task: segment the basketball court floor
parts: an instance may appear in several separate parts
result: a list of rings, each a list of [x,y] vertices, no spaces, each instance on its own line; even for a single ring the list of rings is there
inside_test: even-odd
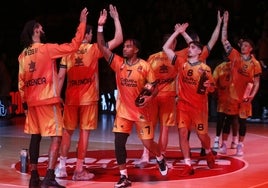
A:
[[[195,174],[191,176],[183,178],[179,177],[178,175],[183,166],[182,155],[179,148],[178,133],[175,127],[170,128],[168,149],[166,157],[169,168],[169,172],[167,176],[161,176],[156,166],[154,157],[151,156],[150,163],[142,168],[137,167],[135,164],[140,157],[143,149],[140,141],[137,137],[134,128],[128,140],[127,146],[128,152],[128,160],[127,164],[133,188],[175,188],[179,187],[186,188],[260,188],[268,188],[268,122],[260,122],[258,123],[248,123],[248,131],[246,137],[243,157],[236,157],[234,149],[228,149],[227,155],[217,155],[216,161],[217,167],[214,169],[208,169],[204,157],[200,157],[200,143],[194,132],[191,134],[190,143],[191,144],[192,162],[195,170]],[[57,179],[59,183],[69,188],[113,188],[119,177],[113,150],[113,133],[111,132],[114,118],[114,114],[102,113],[99,117],[98,129],[91,132],[89,142],[87,157],[85,161],[85,167],[96,176],[90,181],[72,181],[71,178],[76,160],[75,156],[76,144],[78,137],[78,130],[74,133],[69,157],[67,170],[69,174],[68,178],[61,179]],[[29,173],[20,173],[20,151],[24,148],[28,148],[30,137],[23,133],[24,116],[13,117],[9,120],[0,120],[0,188],[23,188],[28,187]],[[40,160],[38,165],[41,176],[45,173],[48,147],[50,142],[50,138],[43,138],[41,142]],[[215,122],[209,122],[209,133],[211,137],[211,144],[213,144],[216,126]],[[159,132],[157,127],[155,135],[155,141],[158,138]],[[231,142],[230,136],[228,145],[230,146]]]

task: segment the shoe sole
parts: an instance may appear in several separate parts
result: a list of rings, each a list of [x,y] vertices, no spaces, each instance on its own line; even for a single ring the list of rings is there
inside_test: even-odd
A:
[[[91,174],[90,177],[86,178],[77,178],[73,176],[72,179],[74,181],[87,181],[91,180],[96,176],[93,174]]]
[[[56,178],[65,178],[69,176],[67,175],[63,175],[59,176],[55,175]]]
[[[227,154],[227,151],[224,151],[218,150],[218,153],[223,154]]]
[[[56,169],[55,172],[55,177],[58,178],[64,178],[68,177],[68,175],[66,171],[63,173],[57,172],[61,170]],[[63,169],[63,171],[64,171],[64,170]]]
[[[160,172],[162,176],[166,176],[168,173],[168,168],[166,164],[166,170],[162,171],[160,169]]]

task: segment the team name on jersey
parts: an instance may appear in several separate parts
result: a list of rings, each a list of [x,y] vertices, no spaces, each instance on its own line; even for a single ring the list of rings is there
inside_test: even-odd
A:
[[[33,79],[29,80],[25,82],[26,87],[34,86],[39,85],[45,84],[46,82],[46,78],[44,77],[39,77],[41,78]]]
[[[131,87],[137,87],[137,81],[136,81],[132,79],[122,78],[121,80],[121,84],[122,86]]]
[[[70,86],[76,86],[88,84],[91,84],[92,81],[91,78],[84,78],[86,79],[74,80],[70,80],[69,82]]]
[[[246,68],[241,68],[237,70],[238,73],[246,77],[249,77],[250,76],[249,73],[248,73]]]
[[[87,49],[79,49],[77,52],[77,54],[83,54],[87,53]]]
[[[197,85],[198,81],[193,79],[194,78],[188,77],[183,77],[182,80],[183,82],[191,85]]]
[[[168,57],[166,56],[162,57],[156,57],[154,61],[161,61],[161,62],[165,61],[169,61]]]
[[[26,50],[24,54],[26,56],[35,54],[38,50],[38,48],[30,48]]]
[[[158,84],[172,83],[174,80],[174,78],[168,78],[166,79],[159,79],[159,83]]]

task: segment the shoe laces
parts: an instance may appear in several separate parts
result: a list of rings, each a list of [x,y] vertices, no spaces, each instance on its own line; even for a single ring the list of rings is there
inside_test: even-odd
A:
[[[162,171],[166,169],[165,161],[163,158],[161,161],[157,161],[158,164],[161,170]]]
[[[119,184],[123,183],[127,178],[125,175],[121,175],[120,178],[119,182],[117,183]]]

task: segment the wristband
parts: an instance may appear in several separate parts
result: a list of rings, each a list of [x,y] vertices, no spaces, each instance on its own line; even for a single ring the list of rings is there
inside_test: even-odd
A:
[[[97,31],[99,32],[103,32],[103,26],[98,25]]]

